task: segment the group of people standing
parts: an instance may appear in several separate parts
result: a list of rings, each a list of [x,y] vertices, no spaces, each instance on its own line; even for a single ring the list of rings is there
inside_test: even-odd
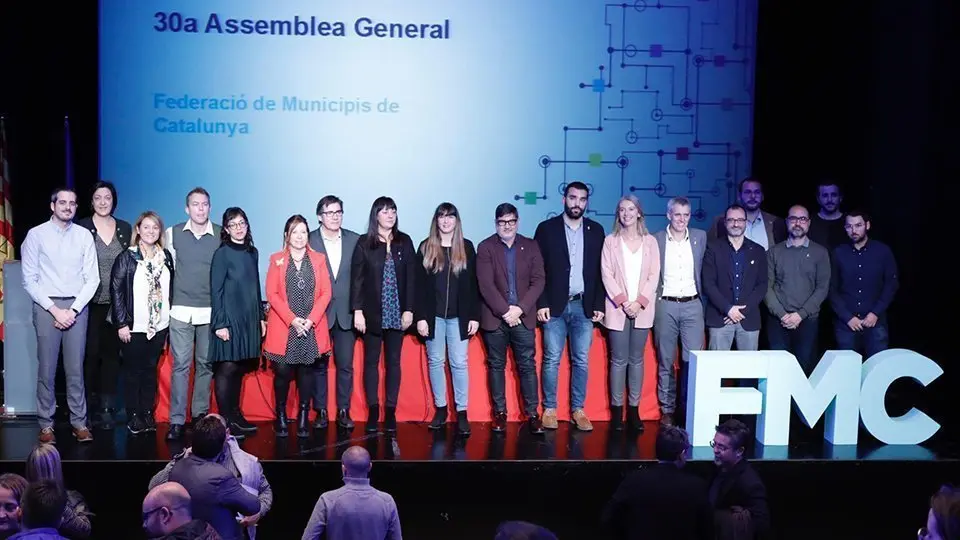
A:
[[[295,378],[299,397],[296,434],[309,435],[311,407],[317,412],[313,427],[355,428],[350,412],[354,347],[358,336],[364,343],[363,385],[368,407],[366,430],[376,432],[380,426],[379,366],[383,355],[386,375],[382,428],[395,432],[404,334],[415,331],[425,342],[436,414],[428,427],[442,430],[448,419],[446,363],[450,365],[458,432],[469,435],[467,350],[470,337],[480,332],[484,343],[495,432],[506,428],[505,370],[508,346],[517,362],[523,409],[532,433],[558,428],[557,397],[559,362],[568,344],[571,365],[570,420],[580,431],[594,428],[584,411],[590,350],[596,324],[603,326],[610,350],[609,395],[612,428],[643,432],[638,410],[643,380],[643,351],[652,328],[658,357],[658,393],[663,423],[669,425],[684,398],[684,371],[690,351],[703,349],[706,326],[711,349],[757,349],[761,320],[767,320],[770,347],[789,350],[810,367],[817,333],[809,331],[828,293],[838,318],[837,341],[864,337],[868,355],[885,347],[885,313],[896,287],[896,268],[887,246],[868,238],[869,216],[855,211],[844,216],[849,243],[836,248],[834,257],[807,236],[811,218],[803,206],[792,207],[785,223],[759,209],[763,188],[751,177],[740,184],[740,203],[731,205],[710,232],[688,227],[692,204],[684,197],[669,199],[667,230],[650,233],[639,199],[627,194],[617,203],[612,233],[587,216],[589,188],[579,181],[565,186],[562,213],[538,224],[534,238],[520,236],[518,208],[507,202],[494,209],[495,233],[476,245],[464,237],[458,208],[447,202],[435,208],[428,237],[417,246],[398,226],[397,205],[387,196],[374,200],[364,235],[343,228],[343,201],[330,194],[317,203],[318,228],[312,231],[304,216],[292,215],[284,225],[282,250],[270,255],[263,299],[258,254],[245,211],[228,207],[218,225],[210,220],[210,194],[199,186],[185,196],[187,220],[167,228],[158,214],[144,211],[132,225],[114,217],[118,193],[109,181],[96,184],[91,202],[92,217],[72,223],[78,207],[76,193],[64,188],[51,195],[52,220],[30,230],[22,248],[24,285],[33,300],[39,355],[38,408],[41,442],[53,442],[54,377],[62,344],[72,431],[79,441],[92,441],[85,408],[88,400],[97,411],[95,425],[110,427],[115,418],[118,371],[123,373],[129,432],[155,431],[156,365],[168,338],[173,357],[168,440],[181,439],[186,421],[190,369],[195,371],[190,411],[194,422],[209,412],[211,380],[219,411],[238,436],[257,430],[241,413],[241,378],[263,359],[273,364],[277,435],[288,435],[287,396]],[[328,418],[327,377],[332,356],[336,371],[336,419]],[[543,335],[542,371],[538,382],[535,355],[535,327],[540,324]],[[679,342],[681,374],[674,373]]]

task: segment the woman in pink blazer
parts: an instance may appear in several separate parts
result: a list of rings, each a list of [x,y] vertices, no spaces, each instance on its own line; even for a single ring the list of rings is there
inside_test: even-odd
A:
[[[626,195],[619,201],[613,231],[605,240],[601,255],[601,275],[606,291],[604,325],[608,330],[608,343],[611,359],[609,374],[609,385],[611,409],[611,428],[623,431],[623,395],[626,384],[629,388],[627,415],[629,428],[636,432],[644,431],[638,410],[643,380],[643,364],[646,341],[654,321],[655,298],[660,272],[660,255],[656,239],[647,231],[645,220],[639,200],[634,195]]]

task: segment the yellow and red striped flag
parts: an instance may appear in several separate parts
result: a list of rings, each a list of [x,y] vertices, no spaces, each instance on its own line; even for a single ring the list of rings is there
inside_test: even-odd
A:
[[[15,259],[14,246],[12,210],[10,194],[10,178],[4,119],[0,116],[0,341],[4,340],[3,291],[3,276],[2,265],[4,261]]]

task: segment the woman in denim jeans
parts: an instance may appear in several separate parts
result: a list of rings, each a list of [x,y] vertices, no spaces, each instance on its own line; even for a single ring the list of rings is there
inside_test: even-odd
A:
[[[421,243],[418,250],[416,319],[418,334],[426,340],[429,374],[436,410],[430,429],[437,430],[444,428],[448,417],[447,398],[447,381],[444,366],[445,356],[449,355],[457,415],[458,431],[461,435],[469,435],[470,431],[467,414],[469,379],[467,362],[469,338],[477,332],[480,318],[475,266],[476,253],[473,244],[464,238],[459,213],[453,204],[444,202],[438,206],[431,223],[429,237]]]

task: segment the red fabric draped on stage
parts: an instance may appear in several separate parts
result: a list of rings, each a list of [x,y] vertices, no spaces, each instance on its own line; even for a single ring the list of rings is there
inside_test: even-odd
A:
[[[433,399],[428,376],[425,348],[415,336],[406,336],[401,361],[402,377],[397,409],[398,422],[430,422],[434,413]],[[585,412],[591,420],[609,421],[608,367],[609,363],[606,342],[599,330],[595,330],[591,351]],[[469,395],[468,416],[471,421],[491,421],[492,407],[488,391],[484,350],[480,337],[471,338],[468,357],[469,375]],[[275,419],[274,408],[273,371],[269,368],[251,373],[244,378],[241,403],[244,415],[250,421],[266,421]],[[657,382],[657,363],[651,334],[645,351],[643,388],[639,414],[643,420],[657,420],[660,416],[656,394]],[[171,356],[168,348],[161,357],[158,369],[158,400],[155,416],[158,421],[165,422],[169,420]],[[367,407],[362,386],[363,362],[363,347],[359,339],[355,347],[354,366],[354,385],[351,407],[351,416],[358,421],[366,420]],[[520,392],[516,371],[511,352],[507,363],[506,392],[509,421],[521,419]],[[558,386],[558,417],[563,420],[569,420],[569,379],[570,365],[565,351],[561,362]],[[328,374],[330,418],[335,418],[335,365],[331,358]],[[292,382],[288,402],[288,415],[295,417],[297,412],[296,385]],[[448,371],[448,402],[451,418],[455,417],[452,385]],[[537,366],[539,374],[542,359],[541,331],[537,329]],[[380,374],[380,402],[383,403],[384,371],[381,361]],[[212,398],[211,413],[216,411],[216,400]]]

